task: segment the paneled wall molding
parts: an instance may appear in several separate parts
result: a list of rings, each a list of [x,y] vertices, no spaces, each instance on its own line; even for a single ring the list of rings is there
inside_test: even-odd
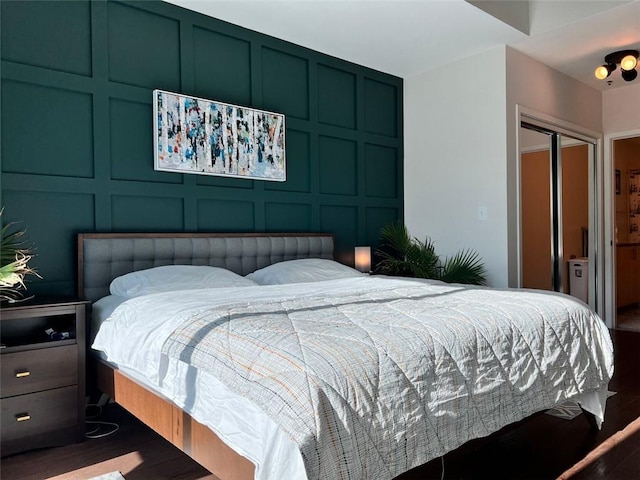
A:
[[[74,235],[81,231],[320,231],[334,233],[338,260],[352,264],[354,245],[377,245],[380,227],[403,216],[403,119],[401,79],[159,1],[75,0],[22,2],[7,0],[0,2],[2,103],[1,134],[2,172],[0,200],[5,209],[3,221],[23,221],[39,252],[33,263],[44,278],[29,285],[33,293],[74,293]],[[286,114],[287,181],[282,183],[153,171],[152,91],[156,88]]]

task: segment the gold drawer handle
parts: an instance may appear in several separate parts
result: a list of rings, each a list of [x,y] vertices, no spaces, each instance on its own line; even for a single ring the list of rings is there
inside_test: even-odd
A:
[[[15,378],[22,378],[30,376],[30,371],[20,371],[22,372],[17,372],[15,376],[17,377]]]
[[[16,421],[19,422],[27,421],[31,419],[31,416],[27,413],[23,413],[21,414],[17,414],[16,417]]]

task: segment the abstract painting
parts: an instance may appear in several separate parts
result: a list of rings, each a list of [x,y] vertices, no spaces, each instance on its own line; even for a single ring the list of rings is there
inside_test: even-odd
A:
[[[285,140],[285,115],[154,89],[154,170],[277,181],[286,181]]]

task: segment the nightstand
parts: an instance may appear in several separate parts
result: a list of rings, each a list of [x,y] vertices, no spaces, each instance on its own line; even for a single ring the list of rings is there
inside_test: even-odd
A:
[[[0,371],[0,401],[1,409],[0,454],[4,456],[30,449],[63,445],[84,440],[85,427],[85,307],[90,302],[67,298],[38,297],[24,302],[11,304],[3,303],[0,307]]]

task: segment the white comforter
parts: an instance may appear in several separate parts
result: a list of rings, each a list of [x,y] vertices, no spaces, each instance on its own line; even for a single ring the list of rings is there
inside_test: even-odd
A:
[[[218,433],[233,448],[256,464],[256,478],[390,478],[459,446],[467,440],[489,434],[504,426],[571,397],[578,400],[602,419],[604,392],[613,370],[611,341],[603,322],[578,300],[563,295],[534,291],[485,289],[385,277],[367,277],[309,284],[186,291],[135,298],[118,307],[100,329],[93,347],[106,353],[108,359],[146,378],[147,382]],[[275,365],[268,353],[302,369],[302,358],[318,357],[296,382],[298,390],[271,400],[263,394],[276,383],[291,387],[286,378],[264,369]],[[219,343],[192,342],[183,336],[189,325],[218,337]],[[198,369],[185,365],[181,344],[195,346],[188,354],[198,363]],[[303,385],[318,384],[321,390],[307,393],[316,410],[307,409]],[[220,361],[202,361],[223,344]],[[272,314],[255,318],[263,310],[288,312],[276,318]],[[286,409],[293,398],[300,400],[297,409]],[[253,360],[248,343],[256,344]],[[293,343],[279,341],[284,336],[294,339]],[[221,328],[209,328],[217,320]],[[200,356],[192,354],[201,346]],[[243,412],[228,415],[219,412]]]

